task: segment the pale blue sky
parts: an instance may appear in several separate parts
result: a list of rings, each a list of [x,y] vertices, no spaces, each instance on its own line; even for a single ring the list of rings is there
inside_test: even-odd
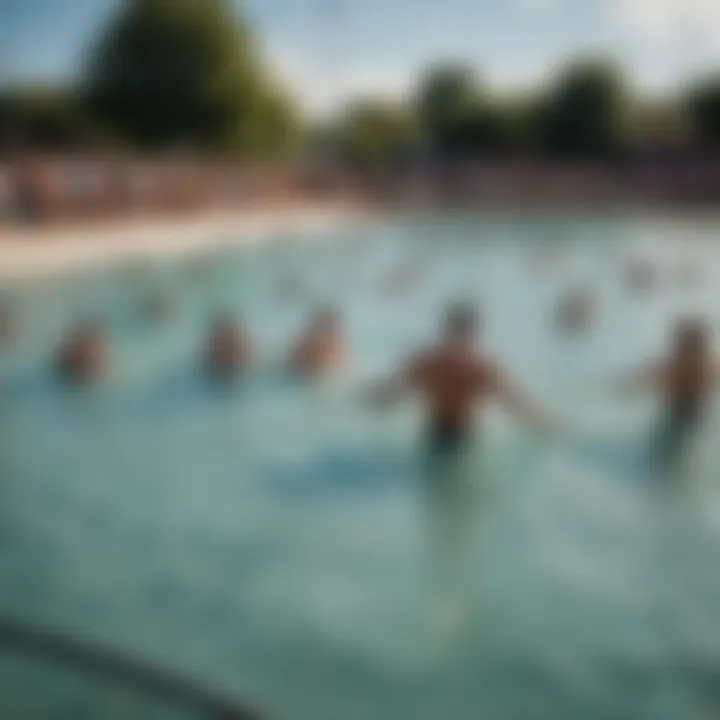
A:
[[[355,93],[394,93],[407,89],[420,69],[437,58],[464,58],[477,66],[492,86],[522,88],[549,77],[560,61],[575,53],[605,53],[623,62],[640,85],[654,88],[671,87],[690,73],[708,70],[720,59],[720,0],[246,0],[242,3],[263,41],[269,57],[309,109],[324,109]],[[41,79],[70,75],[88,40],[118,0],[0,0],[0,61],[12,75]]]

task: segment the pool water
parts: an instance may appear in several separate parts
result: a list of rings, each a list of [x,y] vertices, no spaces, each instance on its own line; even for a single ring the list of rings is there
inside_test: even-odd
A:
[[[720,501],[712,415],[692,467],[674,487],[661,489],[647,471],[645,453],[658,409],[651,399],[614,397],[606,391],[615,375],[664,351],[669,323],[683,312],[703,312],[714,325],[720,317],[718,223],[632,217],[520,217],[456,215],[355,226],[310,243],[283,236],[255,249],[217,253],[201,267],[184,261],[128,271],[101,271],[35,287],[6,289],[24,329],[17,342],[0,350],[0,613],[91,637],[197,678],[289,720],[410,720],[481,717],[502,720],[706,718],[720,710],[720,577]],[[493,410],[481,425],[468,494],[455,510],[469,532],[451,554],[464,556],[459,576],[439,581],[428,569],[429,532],[417,448],[419,409],[411,402],[378,414],[360,401],[366,383],[391,371],[410,351],[434,339],[443,305],[457,298],[471,299],[483,312],[482,346],[542,405],[563,421],[569,431],[556,438],[538,436]],[[118,690],[50,681],[38,665],[22,663],[0,649],[0,703],[3,717],[161,717],[134,701],[118,702]],[[286,348],[318,301],[333,300],[342,311],[353,362],[342,376],[311,385],[287,378],[280,367]],[[90,312],[103,318],[111,332],[114,370],[106,385],[83,393],[63,389],[47,373],[52,350],[71,321]],[[246,321],[261,353],[259,364],[238,387],[219,392],[195,376],[204,331],[215,312],[228,308]],[[587,333],[565,338],[554,329],[553,312],[560,294],[581,284],[597,295],[597,317]],[[657,289],[633,293],[625,283],[624,263],[639,255],[652,258],[660,270]],[[176,318],[154,327],[139,312],[144,296],[160,289],[178,302]],[[392,293],[382,279],[409,263],[418,281]],[[308,284],[306,295],[290,298],[278,291],[290,272]],[[681,269],[689,263],[698,273],[691,284]]]

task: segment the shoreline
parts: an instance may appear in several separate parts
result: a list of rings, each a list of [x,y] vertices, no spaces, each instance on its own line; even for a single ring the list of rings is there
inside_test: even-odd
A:
[[[273,235],[285,233],[300,240],[310,235],[346,226],[348,222],[368,220],[373,214],[351,205],[320,205],[205,212],[189,216],[170,215],[135,218],[131,220],[80,224],[74,225],[0,228],[0,281],[26,281],[39,280],[136,261],[186,257],[227,248],[253,246],[266,241]]]

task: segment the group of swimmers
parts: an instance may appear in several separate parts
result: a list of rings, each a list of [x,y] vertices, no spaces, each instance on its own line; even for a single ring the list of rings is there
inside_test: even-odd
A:
[[[459,449],[469,441],[475,406],[495,399],[524,421],[545,427],[556,425],[509,378],[506,371],[475,348],[478,316],[470,304],[460,303],[447,308],[440,339],[426,350],[412,357],[393,378],[373,391],[372,399],[384,403],[404,394],[415,393],[424,400],[427,410],[428,446],[441,451]],[[699,423],[713,382],[719,373],[711,357],[708,327],[700,318],[686,318],[677,324],[672,352],[667,358],[623,381],[623,390],[646,387],[666,397],[668,408],[660,437],[661,453],[673,454]],[[344,358],[343,335],[339,315],[333,307],[321,306],[312,316],[308,325],[286,355],[286,367],[293,373],[307,377],[317,377],[338,369]],[[230,315],[218,317],[209,330],[199,361],[202,372],[211,380],[226,381],[239,377],[256,359],[253,344],[247,329]],[[76,327],[59,349],[55,359],[55,368],[62,379],[74,383],[86,383],[102,377],[107,372],[109,359],[107,332],[99,323],[85,322]],[[554,321],[559,331],[572,334],[589,327],[596,310],[595,298],[586,288],[578,287],[567,292],[558,306]],[[629,286],[636,290],[647,289],[654,281],[652,266],[638,261],[627,266]],[[146,317],[152,321],[166,321],[172,316],[172,305],[161,294],[150,296],[144,306]],[[417,281],[418,268],[393,276],[391,285],[402,288]],[[0,337],[13,331],[10,317],[0,314]],[[298,289],[291,283],[286,289],[291,295]]]
[[[374,389],[372,395],[374,402],[389,403],[409,394],[418,395],[424,401],[426,418],[426,446],[434,456],[454,455],[467,449],[471,442],[474,411],[478,404],[481,408],[491,401],[498,402],[520,420],[544,431],[561,431],[562,425],[536,405],[515,383],[504,369],[476,348],[475,337],[478,320],[474,307],[460,303],[447,310],[439,342],[408,359],[394,376]],[[635,391],[649,391],[662,397],[665,405],[653,453],[664,470],[670,469],[680,458],[701,422],[714,385],[720,378],[720,367],[711,354],[709,329],[701,318],[687,317],[677,322],[670,351],[667,356],[621,379],[617,389],[624,394]]]
[[[287,365],[292,372],[305,376],[318,376],[336,369],[342,361],[343,345],[338,314],[332,307],[322,307],[316,311],[309,324],[288,354]],[[55,359],[55,368],[59,377],[72,384],[86,384],[102,378],[107,372],[109,364],[108,335],[100,323],[85,321],[77,326],[60,346]],[[254,361],[253,345],[247,330],[230,315],[222,315],[215,320],[205,341],[200,362],[201,369],[205,376],[215,381],[228,381],[239,377]],[[148,307],[153,319],[161,309],[163,316],[166,310],[165,304],[153,303]]]
[[[334,371],[342,364],[344,354],[341,328],[338,315],[335,310],[329,307],[323,307],[316,312],[309,324],[290,351],[286,363],[289,370],[303,376],[314,377]],[[235,378],[253,362],[252,344],[247,332],[229,317],[222,317],[217,320],[208,337],[202,361],[202,368],[207,377],[218,380],[226,380]]]

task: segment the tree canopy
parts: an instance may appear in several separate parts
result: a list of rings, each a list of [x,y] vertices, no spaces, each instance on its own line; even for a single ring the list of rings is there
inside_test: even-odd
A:
[[[501,155],[511,153],[523,144],[521,115],[514,106],[496,101],[484,92],[478,79],[471,68],[459,64],[443,63],[426,73],[420,84],[415,96],[415,107],[427,145],[437,160]]]
[[[431,151],[437,156],[443,157],[457,153],[459,146],[459,136],[465,132],[470,118],[477,110],[479,95],[477,80],[472,70],[464,65],[450,63],[443,63],[427,72],[421,81],[416,95],[415,104],[421,127],[426,137]]]
[[[613,66],[599,61],[584,61],[568,68],[548,95],[539,114],[539,135],[541,145],[549,155],[564,157],[607,157],[618,153],[624,145],[626,134],[626,94],[623,78]]]
[[[286,157],[304,135],[307,148],[366,170],[390,169],[411,158],[428,158],[438,162],[495,157],[538,155],[554,159],[604,160],[628,151],[685,151],[693,147],[720,148],[720,76],[704,81],[685,96],[633,97],[621,72],[610,62],[593,59],[572,62],[552,85],[522,96],[495,95],[483,85],[473,67],[456,62],[442,61],[424,72],[408,102],[368,98],[355,100],[321,134],[305,133],[293,101],[266,67],[252,31],[236,12],[233,0],[123,0],[95,39],[80,77],[72,88],[11,89],[0,93],[0,139],[3,145],[23,144],[42,149],[92,148],[109,144],[140,151],[171,150],[220,153],[255,158]]]
[[[720,75],[703,82],[692,90],[687,101],[688,113],[691,126],[695,134],[702,143],[713,148],[720,148]]]
[[[79,99],[71,89],[60,86],[32,86],[21,88],[9,88],[0,93],[0,144],[7,149],[15,147],[30,147],[48,150],[91,147],[106,143],[108,139],[103,129],[86,114]]]
[[[292,134],[294,119],[291,106],[264,67],[250,30],[236,15],[228,0],[127,0],[101,33],[90,55],[82,81],[82,94],[91,112],[112,126],[118,134],[139,147],[154,149],[175,146],[236,151],[244,153],[269,152],[283,145]]]
[[[349,164],[362,170],[379,171],[387,170],[397,165],[410,155],[417,142],[417,128],[412,115],[403,108],[381,100],[365,99],[354,104],[343,117],[336,133],[336,140],[344,157]]]

